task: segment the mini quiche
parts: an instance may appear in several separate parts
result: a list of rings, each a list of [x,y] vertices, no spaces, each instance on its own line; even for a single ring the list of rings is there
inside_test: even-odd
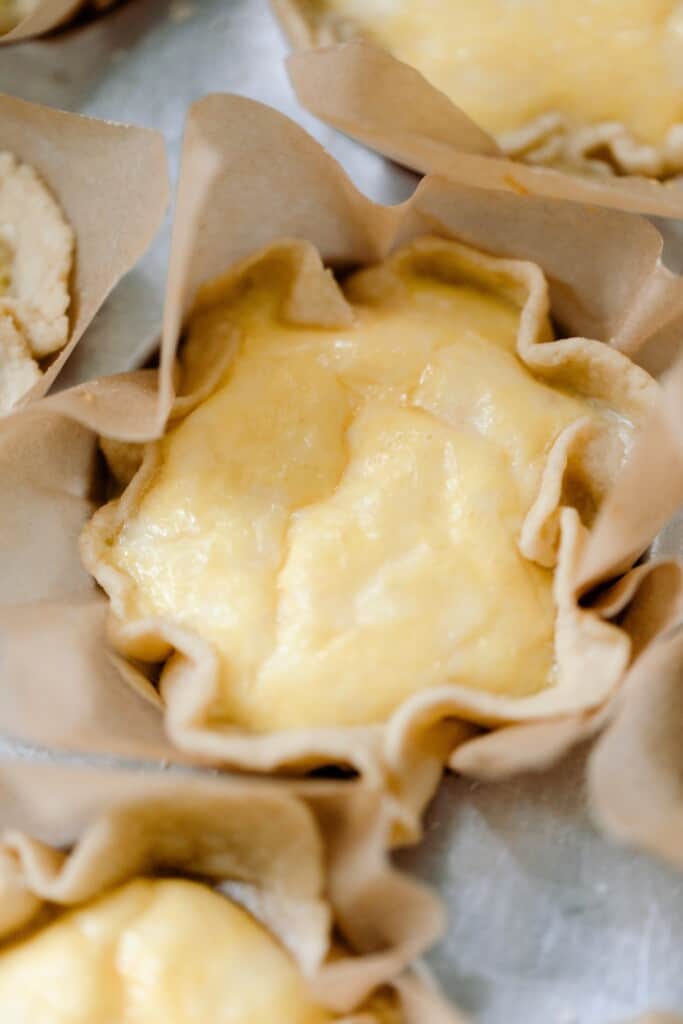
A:
[[[0,415],[8,412],[41,378],[41,362],[64,346],[68,339],[69,276],[71,272],[74,244],[74,236],[57,203],[33,169],[6,152],[0,154]]]
[[[683,3],[679,0],[560,0],[550,3],[533,0],[384,0],[272,0],[296,44],[317,45],[361,35],[417,69],[496,139],[505,153],[516,158],[592,173],[626,173],[665,178],[683,172]]]
[[[4,1024],[22,1024],[29,1021],[59,1024],[192,1024],[196,1022],[235,1024],[321,1024],[341,1019],[316,1003],[292,959],[265,928],[229,899],[199,882],[169,878],[133,880],[81,907],[65,913],[0,948],[0,1004]],[[379,996],[356,1019],[364,1024],[399,1024],[400,1017],[390,998]]]
[[[110,597],[112,640],[124,655],[163,664],[160,685],[178,692],[193,681],[173,653],[198,637],[210,655],[193,683],[208,701],[211,723],[263,734],[280,730],[383,725],[406,700],[440,688],[449,695],[449,712],[488,725],[596,707],[611,692],[629,660],[628,637],[577,604],[570,580],[581,543],[659,390],[650,376],[608,345],[580,338],[554,340],[545,279],[535,264],[489,257],[454,241],[425,237],[403,247],[384,262],[335,279],[308,243],[282,241],[201,290],[188,323],[180,370],[183,385],[163,439],[146,447],[141,466],[125,446],[103,445],[123,492],[97,511],[81,537],[84,563]]]

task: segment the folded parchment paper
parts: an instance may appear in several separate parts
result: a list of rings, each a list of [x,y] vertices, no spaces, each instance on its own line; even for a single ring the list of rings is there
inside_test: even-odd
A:
[[[549,281],[552,313],[560,336],[586,334],[644,360],[667,366],[680,342],[676,325],[682,306],[683,282],[660,266],[661,239],[651,225],[632,215],[427,178],[408,202],[392,209],[374,204],[357,192],[336,163],[302,130],[274,111],[240,97],[212,96],[193,106],[188,120],[173,237],[158,385],[150,372],[95,382],[34,404],[0,425],[0,472],[11,485],[0,494],[0,519],[8,539],[0,585],[0,641],[4,649],[1,720],[7,733],[47,745],[143,754],[168,747],[163,728],[181,756],[267,771],[342,762],[392,789],[403,804],[406,829],[418,829],[418,815],[448,759],[460,771],[488,777],[546,764],[580,738],[601,728],[613,715],[612,692],[622,697],[622,670],[605,695],[570,714],[516,724],[481,734],[457,718],[459,704],[448,687],[419,694],[401,706],[386,725],[351,729],[315,729],[256,735],[227,726],[212,726],[206,715],[209,686],[205,646],[190,638],[175,660],[183,669],[172,684],[162,686],[110,652],[103,639],[108,604],[81,567],[77,537],[92,508],[96,434],[137,442],[159,436],[173,400],[173,365],[181,324],[200,285],[272,241],[287,238],[310,240],[329,266],[340,268],[378,261],[407,240],[425,234],[456,238],[492,254],[535,261]],[[661,402],[571,570],[565,586],[578,616],[583,599],[596,617],[618,621],[619,648],[640,656],[680,615],[682,586],[679,566],[647,564],[614,583],[683,500],[683,461],[679,413],[680,377],[672,373]],[[69,689],[68,715],[52,713]],[[106,737],[93,725],[103,717],[112,724]]]
[[[70,283],[69,336],[66,346],[50,358],[38,383],[20,400],[22,405],[45,394],[116,282],[135,265],[160,227],[168,201],[168,172],[163,137],[155,131],[87,118],[0,95],[0,149],[14,153],[22,161],[33,166],[55,197],[76,235],[74,262]]]
[[[362,1010],[362,1004],[378,987],[395,984],[400,997],[405,990],[402,1020],[407,1024],[456,1024],[461,1018],[444,1003],[422,970],[419,977],[409,969],[444,927],[438,901],[427,888],[391,866],[386,853],[395,814],[390,799],[362,784],[318,781],[300,784],[274,783],[234,776],[210,777],[193,773],[164,772],[150,763],[129,770],[72,762],[49,763],[0,755],[0,937],[7,938],[31,923],[43,906],[75,906],[132,877],[157,873],[197,876],[221,890],[260,919],[293,955],[319,1001],[342,1015]]]
[[[668,184],[633,176],[598,178],[575,175],[547,167],[535,166],[506,158],[493,140],[446,97],[413,68],[369,44],[357,41],[318,49],[304,49],[288,59],[289,74],[300,102],[318,117],[400,163],[418,171],[442,174],[457,182],[518,193],[566,199],[620,209],[672,217],[683,217],[683,185],[678,179]],[[309,45],[302,35],[289,31],[295,46]]]

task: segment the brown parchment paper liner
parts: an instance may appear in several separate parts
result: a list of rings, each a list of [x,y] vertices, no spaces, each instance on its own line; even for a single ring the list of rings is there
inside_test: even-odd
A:
[[[615,700],[610,722],[590,757],[588,771],[588,790],[594,818],[599,822],[606,833],[621,842],[651,851],[679,868],[683,868],[683,797],[680,782],[683,771],[683,755],[681,751],[681,717],[683,709],[683,623],[651,645],[635,663]]]
[[[616,174],[657,178],[683,173],[683,122],[672,125],[663,142],[657,146],[640,143],[624,125],[613,121],[594,124],[579,124],[560,112],[550,110],[529,121],[523,128],[502,133],[496,140],[459,111],[464,131],[473,137],[472,126],[482,136],[480,152],[488,152],[532,164],[563,166],[568,172],[606,179]],[[303,51],[352,42],[378,47],[372,40],[364,39],[362,28],[350,19],[320,11],[319,6],[308,0],[271,0],[271,5],[293,47]]]
[[[355,41],[293,54],[287,61],[288,71],[299,101],[316,116],[400,163],[421,173],[438,173],[462,183],[533,195],[560,198],[626,210],[678,218],[683,217],[683,184],[679,179],[663,183],[635,174],[654,174],[653,168],[646,170],[641,154],[619,134],[605,138],[606,128],[585,129],[574,139],[565,138],[564,145],[575,149],[579,168],[581,151],[611,147],[628,175],[577,174],[523,162],[526,157],[523,148],[510,160],[495,141],[413,68],[384,51],[363,42]],[[568,131],[565,121],[553,116],[540,122],[535,136],[530,129],[525,142],[531,152],[535,143],[549,144],[549,137]],[[289,32],[295,46],[309,45],[295,32]],[[291,7],[280,0],[275,6]]]
[[[113,5],[118,0],[41,0],[34,11],[22,18],[20,22],[7,32],[0,31],[0,45],[15,42],[44,34],[64,24],[82,8],[90,7],[96,10],[101,10]]]
[[[69,334],[67,344],[42,368],[44,372],[37,384],[20,400],[20,406],[45,394],[116,282],[135,265],[160,227],[168,201],[168,179],[165,149],[161,134],[145,128],[121,125],[76,115],[0,95],[0,149],[14,153],[22,161],[33,166],[60,206],[75,235],[75,255],[70,283]]]
[[[77,545],[80,529],[90,514],[95,435],[138,442],[159,436],[173,402],[173,364],[180,326],[200,287],[268,244],[287,238],[310,241],[328,265],[338,268],[381,261],[397,247],[424,234],[456,239],[494,256],[534,261],[547,276],[551,309],[561,337],[587,335],[625,352],[647,358],[664,333],[667,344],[654,350],[665,366],[680,341],[671,327],[670,309],[682,297],[683,283],[660,265],[661,238],[650,224],[624,213],[467,186],[434,177],[423,181],[410,201],[398,207],[380,207],[358,193],[338,166],[306,133],[276,112],[241,97],[212,96],[193,106],[187,124],[170,265],[158,391],[149,373],[96,382],[35,403],[0,426],[0,467],[13,486],[0,493],[0,514],[9,538],[0,583],[0,639],[4,652],[1,718],[8,733],[48,745],[107,749],[94,724],[102,714],[111,725],[106,741],[118,751],[145,753],[147,743],[170,749],[161,721],[176,750],[171,757],[187,756],[261,770],[303,769],[330,761],[352,765],[378,782],[389,782],[404,801],[404,830],[418,831],[417,815],[452,754],[458,767],[483,776],[545,764],[596,725],[628,662],[630,643],[643,647],[673,620],[681,593],[679,570],[670,564],[640,568],[583,610],[576,599],[632,562],[636,537],[642,550],[680,501],[677,469],[662,473],[656,515],[649,511],[650,495],[626,480],[617,513],[604,513],[610,551],[577,528],[563,586],[572,613],[611,637],[604,649],[610,665],[610,683],[581,711],[471,737],[475,728],[454,718],[463,707],[448,689],[418,695],[399,709],[385,727],[299,730],[262,736],[209,727],[205,713],[211,654],[194,635],[173,633],[180,675],[159,690],[131,665],[120,678],[121,664],[103,642],[108,605],[81,565]],[[668,436],[669,421],[661,417],[646,435],[643,462],[665,468],[653,457]],[[51,713],[65,685],[73,695],[67,717]],[[139,723],[139,736],[124,725],[127,717]],[[605,621],[619,615],[621,628]]]
[[[235,776],[164,772],[150,763],[128,768],[71,762],[47,763],[6,754],[0,757],[0,937],[7,940],[30,924],[41,926],[40,909],[71,906],[90,900],[104,890],[139,875],[174,874],[200,878],[219,888],[261,920],[293,955],[319,1001],[354,1024],[373,1024],[378,1018],[363,1014],[363,1005],[377,988],[397,982],[407,990],[401,1018],[407,1024],[424,1024],[425,1020],[454,1024],[460,1019],[443,1001],[423,971],[414,975],[410,966],[443,930],[443,915],[436,897],[424,886],[390,865],[386,852],[395,812],[390,799],[362,784],[318,781],[299,784],[273,783]],[[430,1013],[421,1017],[411,1007],[412,998]]]

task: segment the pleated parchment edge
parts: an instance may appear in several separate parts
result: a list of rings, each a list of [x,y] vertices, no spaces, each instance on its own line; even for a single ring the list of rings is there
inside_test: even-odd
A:
[[[656,180],[666,167],[683,166],[683,125],[660,150],[637,144],[620,125],[585,126],[575,132],[561,115],[549,113],[505,139],[505,150],[415,69],[374,46],[360,40],[323,46],[294,27],[293,13],[297,0],[272,0],[295,50],[286,63],[298,100],[317,117],[416,172],[442,174],[457,181],[526,194],[566,199],[613,208],[678,218],[683,217],[683,186],[680,175],[663,182]],[[612,163],[624,173],[597,175],[591,152],[610,152]],[[551,154],[556,161],[562,155],[578,173],[552,166]],[[550,165],[544,167],[544,152]]]
[[[116,282],[137,263],[160,228],[168,204],[169,192],[166,153],[162,134],[146,128],[118,124],[68,113],[0,94],[0,151],[12,152],[18,160],[33,167],[58,204],[75,235],[75,252],[70,282],[69,331],[67,342],[48,362],[35,386],[18,401],[18,408],[45,395]]]

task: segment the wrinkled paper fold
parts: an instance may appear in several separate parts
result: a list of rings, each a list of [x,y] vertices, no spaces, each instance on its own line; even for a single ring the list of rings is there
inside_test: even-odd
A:
[[[160,133],[146,128],[116,124],[56,110],[0,94],[0,151],[6,150],[33,167],[57,201],[75,236],[74,263],[70,281],[69,330],[67,344],[45,363],[40,381],[19,401],[21,405],[45,395],[116,282],[139,261],[161,225],[168,202],[168,175],[164,141]]]
[[[397,982],[398,999],[405,984],[408,994],[402,1004],[404,1024],[423,1024],[424,1018],[411,1009],[410,992],[446,1024],[458,1021],[427,979],[418,981],[408,969],[443,929],[442,911],[431,891],[390,865],[387,854],[395,813],[390,800],[361,783],[335,782],[277,783],[240,777],[164,771],[149,761],[129,768],[80,763],[66,758],[57,763],[0,754],[0,892],[0,934],[4,939],[35,922],[41,909],[75,906],[134,877],[159,873],[198,877],[221,890],[260,920],[293,955],[317,999],[342,1016],[357,1011],[376,988]]]
[[[506,157],[491,138],[415,69],[368,43],[356,41],[311,49],[314,39],[293,31],[288,32],[297,51],[288,60],[289,75],[300,103],[322,120],[414,171],[442,175],[459,183],[542,197],[565,199],[618,209],[670,217],[683,217],[683,184],[679,179],[667,183],[631,175],[594,176],[574,174],[555,168],[530,164]],[[291,24],[286,14],[282,23]]]

